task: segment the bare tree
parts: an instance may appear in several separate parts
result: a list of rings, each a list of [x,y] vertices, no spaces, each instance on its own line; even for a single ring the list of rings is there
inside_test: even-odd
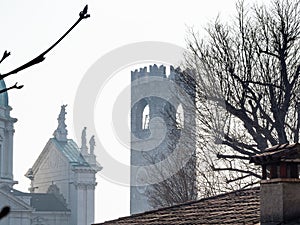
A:
[[[185,129],[195,131],[194,135],[187,135],[196,141],[197,151],[191,155],[190,162],[171,177],[165,174],[165,170],[171,170],[179,164],[180,157],[169,159],[171,163],[163,165],[167,168],[155,168],[151,173],[153,177],[160,177],[163,181],[150,186],[146,193],[149,203],[155,208],[168,206],[192,200],[197,197],[206,197],[231,190],[244,188],[257,184],[261,176],[259,168],[249,164],[250,157],[262,151],[269,146],[289,142],[299,142],[300,116],[299,82],[300,60],[300,10],[299,1],[274,0],[270,6],[258,5],[248,6],[242,1],[237,3],[237,16],[231,24],[222,23],[219,18],[207,27],[207,36],[201,38],[198,34],[191,29],[188,38],[188,52],[185,56],[184,71],[176,71],[182,75],[185,84],[190,84],[193,89],[196,84],[195,108],[182,107],[189,110],[196,111],[197,129],[193,128],[194,124],[185,124]],[[169,157],[174,148],[170,145],[167,153],[154,155],[144,155],[153,166],[159,161]],[[194,149],[194,141],[184,140],[183,149]],[[171,118],[175,115],[171,113],[167,116],[176,124],[176,118]],[[175,141],[178,137],[174,134],[168,137]]]
[[[153,180],[158,179],[161,181],[150,185],[147,189],[145,193],[147,197],[149,203],[152,208],[158,208],[170,206],[190,201],[197,199],[198,189],[197,180],[195,175],[197,166],[195,165],[196,161],[195,155],[191,156],[189,161],[184,165],[186,166],[181,167],[179,162],[180,158],[179,156],[174,157],[170,156],[173,149],[169,149],[165,154],[159,154],[155,156],[147,154],[145,157],[152,164],[154,168],[150,171],[148,171],[148,175],[152,176]],[[159,167],[156,163],[165,159],[168,158],[164,164],[164,168]],[[174,170],[178,172],[172,174],[166,173],[163,171],[169,171]]]
[[[2,74],[0,74],[0,80],[3,80],[4,78],[17,73],[28,68],[45,60],[45,56],[57,45],[78,25],[81,21],[90,17],[88,13],[88,5],[86,5],[83,10],[79,13],[79,17],[75,23],[52,45],[38,56],[26,63],[6,73]],[[6,206],[4,207],[3,207],[0,213],[0,220],[9,214],[10,210],[10,206]],[[4,89],[0,90],[0,93],[6,92],[12,89],[20,89],[25,85],[18,85],[17,82],[14,85]],[[0,64],[8,57],[9,57],[11,53],[7,51],[5,51],[1,59],[0,60]]]
[[[237,18],[230,24],[222,23],[219,18],[206,29],[208,36],[202,37],[191,29],[188,39],[188,51],[184,66],[194,72],[184,75],[187,81],[192,78],[196,80],[196,105],[197,115],[198,157],[202,162],[202,178],[204,182],[208,173],[207,185],[223,182],[218,191],[224,191],[230,189],[243,188],[256,183],[261,176],[259,169],[249,163],[249,157],[262,151],[269,146],[289,142],[299,142],[300,116],[299,76],[300,68],[300,2],[296,0],[273,0],[271,5],[262,5],[246,6],[243,1],[237,3]],[[204,171],[209,167],[211,171]]]

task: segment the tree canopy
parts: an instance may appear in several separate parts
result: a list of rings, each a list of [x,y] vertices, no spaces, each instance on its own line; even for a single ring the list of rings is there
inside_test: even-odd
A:
[[[249,158],[270,146],[291,142],[299,142],[300,118],[299,76],[300,68],[300,2],[296,0],[273,0],[270,5],[247,5],[242,1],[237,3],[237,16],[229,23],[224,23],[218,18],[206,28],[207,36],[201,36],[191,28],[188,37],[188,52],[185,57],[184,67],[194,72],[186,74],[185,78],[188,82],[192,77],[196,82],[196,93],[197,128],[199,159],[203,162],[202,167],[206,170],[211,169],[220,175],[214,174],[212,179],[203,179],[209,187],[217,179],[223,179],[223,186],[217,185],[220,191],[229,188],[246,187],[257,182],[261,176],[259,169],[249,163]]]

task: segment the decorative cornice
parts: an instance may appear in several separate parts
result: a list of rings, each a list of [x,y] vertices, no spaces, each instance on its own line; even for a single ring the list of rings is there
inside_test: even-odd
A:
[[[77,172],[81,173],[79,172],[89,173],[96,174],[96,173],[95,169],[94,169],[90,167],[74,167],[73,166],[72,171],[79,173]]]
[[[97,184],[96,182],[85,183],[81,182],[75,182],[73,183],[77,191],[78,190],[95,190],[95,188]]]

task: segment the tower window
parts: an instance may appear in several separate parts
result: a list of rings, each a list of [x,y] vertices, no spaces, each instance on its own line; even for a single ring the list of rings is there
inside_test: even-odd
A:
[[[149,129],[149,120],[150,122],[149,113],[149,105],[147,104],[144,109],[143,111],[142,118],[143,118],[142,125],[142,129]]]
[[[182,104],[181,104],[177,107],[176,116],[176,122],[177,128],[181,129],[184,128],[184,114]]]

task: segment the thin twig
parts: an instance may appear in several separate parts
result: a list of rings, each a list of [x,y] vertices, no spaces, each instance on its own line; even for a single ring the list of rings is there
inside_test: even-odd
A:
[[[9,56],[10,56],[11,53],[9,51],[8,53],[6,49],[5,52],[4,51],[1,61],[0,59],[0,64]]]
[[[24,85],[22,85],[18,86],[16,81],[15,85],[12,86],[4,89],[0,90],[0,94],[4,92],[7,92],[8,90],[15,89],[20,89],[24,87]]]
[[[36,57],[23,65],[5,74],[0,75],[0,80],[10,75],[15,74],[23,70],[41,62],[45,59],[46,54],[50,51],[67,36],[70,32],[72,30],[84,19],[86,19],[90,17],[90,16],[91,15],[87,14],[88,6],[86,5],[84,9],[79,14],[79,19],[70,27],[68,31],[51,46],[46,50]],[[6,55],[6,57],[2,57],[2,61],[7,57]]]

